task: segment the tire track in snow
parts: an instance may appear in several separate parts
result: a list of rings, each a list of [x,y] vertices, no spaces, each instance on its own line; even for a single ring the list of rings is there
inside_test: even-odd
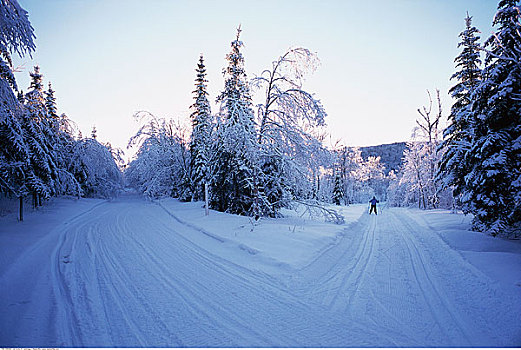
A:
[[[107,259],[115,252],[103,250],[103,244],[97,246],[98,258],[104,259],[102,266],[106,267],[101,271],[109,278],[114,275],[113,280],[107,280],[108,283],[112,283],[118,286],[119,293],[113,289],[108,294],[112,303],[118,300],[126,299],[130,305],[140,304],[145,306],[144,297],[137,302],[133,302],[127,298],[135,298],[139,294],[139,290],[123,293],[125,285],[131,285],[136,283],[135,276],[146,274],[153,276],[151,282],[174,293],[183,300],[183,305],[188,305],[192,308],[190,312],[183,312],[184,315],[192,315],[196,314],[205,315],[201,321],[210,324],[215,323],[221,326],[213,326],[215,332],[221,334],[214,337],[220,341],[214,346],[232,345],[241,340],[251,343],[253,338],[259,338],[253,343],[265,346],[278,343],[285,344],[296,343],[289,339],[282,339],[277,341],[277,335],[272,334],[266,335],[256,334],[250,329],[244,327],[246,320],[237,318],[236,310],[226,310],[211,299],[206,301],[204,295],[198,296],[204,285],[196,284],[192,287],[194,274],[198,271],[193,270],[188,273],[184,281],[176,281],[183,276],[178,272],[173,280],[165,267],[171,264],[182,266],[188,263],[180,258],[167,261],[158,260],[166,254],[150,250],[145,241],[138,240],[136,235],[129,235],[121,236],[122,232],[131,233],[136,229],[129,224],[116,223],[116,227],[108,230],[105,226],[104,240],[110,244],[118,234],[123,240],[125,251],[121,250],[122,255],[112,260]],[[122,261],[129,253],[141,255],[141,261],[148,269],[137,274],[124,276],[126,268],[121,266]],[[188,254],[199,257],[194,266],[200,266],[204,261],[200,259],[201,255],[193,254],[194,250],[186,249],[185,245],[180,244],[174,247],[178,252],[183,251],[186,259]],[[224,329],[231,331],[230,325],[234,325],[236,329],[228,339],[227,344],[222,335]],[[166,228],[158,231],[167,232],[163,236],[175,237],[171,229]],[[206,259],[206,268],[212,265],[211,259]],[[138,310],[141,315],[146,314],[147,309]],[[129,313],[122,307],[121,311],[125,316]],[[193,324],[192,329],[197,329],[197,325]],[[125,218],[129,218],[129,215],[121,214]],[[251,287],[247,292],[255,292]],[[115,219],[119,220],[120,215],[118,213]],[[244,333],[248,334],[247,338],[242,337]],[[160,323],[161,319],[159,316],[156,320]],[[92,246],[96,243],[92,242],[88,245]],[[205,334],[199,334],[200,338]],[[169,243],[163,240],[162,243]],[[78,309],[78,305],[73,305]]]
[[[66,239],[57,257],[71,250],[72,263],[62,264],[64,295],[68,292],[72,295],[69,326],[61,328],[63,333],[68,333],[74,344],[104,345],[145,346],[287,346],[362,345],[374,335],[375,343],[389,346],[455,344],[466,341],[459,329],[442,335],[453,342],[442,342],[438,333],[429,338],[428,327],[417,332],[401,316],[418,317],[418,311],[399,309],[409,301],[399,301],[398,307],[392,303],[404,297],[411,298],[410,308],[423,303],[441,330],[448,310],[443,309],[443,296],[420,288],[431,288],[437,281],[425,279],[430,270],[420,248],[416,247],[412,229],[402,225],[402,216],[388,215],[362,217],[351,233],[301,271],[293,283],[282,283],[281,278],[250,269],[198,245],[186,236],[202,234],[195,229],[165,215],[157,205],[138,203],[111,203],[110,207],[73,222],[78,226]],[[396,268],[382,265],[387,257],[385,249],[389,250],[393,264],[399,263],[406,267],[401,274],[391,273]],[[106,323],[109,330],[105,333],[93,328],[94,320]],[[215,241],[214,247],[237,249]],[[404,279],[407,284],[400,289],[396,277]],[[391,225],[380,226],[385,216]],[[83,255],[90,255],[91,259],[78,259]],[[93,283],[82,283],[81,277]],[[96,268],[89,272],[89,263]],[[433,298],[438,301],[427,304]]]
[[[131,334],[133,339],[135,339],[140,347],[146,347],[148,338],[146,332],[133,316],[134,310],[131,308],[136,305],[140,305],[140,321],[143,323],[154,323],[155,340],[160,344],[164,344],[170,346],[181,347],[185,346],[179,338],[169,330],[165,323],[158,317],[157,312],[151,305],[148,299],[142,289],[138,287],[127,269],[119,258],[103,244],[99,244],[100,254],[99,253],[100,268],[97,273],[99,281],[103,281],[98,286],[105,285],[102,302],[107,319],[107,323],[114,329],[113,333],[119,337],[113,340],[113,344],[123,345],[127,343],[130,345],[135,345],[129,339],[125,339],[121,334],[120,329],[129,329],[128,333],[123,335]],[[118,319],[127,327],[112,324]],[[111,305],[115,305],[118,310],[112,310]],[[114,237],[114,230],[107,231]],[[125,244],[125,248],[129,248],[129,244]],[[116,318],[115,314],[122,316]]]
[[[205,286],[199,285],[196,288],[191,288],[194,270],[188,276],[189,280],[179,281],[181,275],[177,274],[175,279],[171,278],[171,274],[166,268],[168,262],[161,260],[162,255],[152,251],[147,245],[137,240],[135,236],[132,236],[132,243],[136,245],[137,250],[146,254],[146,260],[150,260],[152,268],[147,272],[155,275],[157,280],[161,285],[174,291],[182,299],[184,303],[190,307],[192,315],[194,313],[201,315],[211,323],[216,323],[220,325],[218,328],[230,327],[231,323],[240,329],[228,340],[229,344],[240,339],[247,340],[242,338],[242,334],[246,329],[241,325],[245,323],[229,318],[225,318],[230,314],[221,314],[221,318],[214,317],[219,314],[221,310],[212,305],[214,312],[210,313],[208,309],[210,300],[206,300],[204,304],[197,300],[202,300],[206,299],[200,295],[200,289]],[[205,264],[208,268],[209,264],[203,260],[201,255],[197,255],[197,262],[192,265],[199,266]],[[157,233],[162,233],[166,232],[171,235],[176,232],[170,229],[164,228]],[[179,245],[174,248],[179,252],[181,249],[188,253],[194,253],[190,250],[184,250],[184,246]],[[187,264],[182,259],[176,259],[175,265]],[[128,232],[129,226],[120,228],[119,232]],[[167,240],[164,240],[165,248],[172,245]],[[262,335],[258,334],[256,336],[262,339]],[[267,344],[267,339],[263,339]],[[169,261],[170,264],[175,261]]]
[[[191,308],[189,312],[185,307],[192,305],[186,295],[191,295],[193,291],[182,293],[177,283],[169,275],[164,262],[158,261],[156,257],[162,255],[152,251],[132,233],[136,226],[132,227],[125,221],[130,216],[123,213],[116,213],[114,226],[104,226],[104,238],[98,245],[100,264],[101,268],[98,274],[106,287],[104,293],[105,297],[103,301],[104,307],[109,309],[110,326],[116,321],[128,325],[128,327],[121,327],[121,325],[114,325],[114,333],[121,333],[121,329],[127,328],[136,339],[131,345],[136,345],[135,341],[138,340],[138,345],[151,344],[149,339],[154,339],[154,345],[171,346],[185,346],[179,338],[169,330],[168,326],[163,320],[165,313],[163,309],[152,304],[158,291],[154,295],[143,292],[142,288],[150,284],[165,290],[164,294],[160,296],[163,300],[169,298],[165,293],[172,295],[172,299],[180,297],[184,302],[175,306],[181,313],[175,322],[179,324],[185,323],[182,316],[187,315],[194,316],[201,308]],[[139,258],[139,266],[148,267],[144,270],[131,266],[124,261],[131,255]],[[141,331],[135,319],[137,313],[140,324],[154,324],[153,331],[148,329],[146,334]],[[118,240],[125,249],[116,249],[111,243]],[[114,344],[127,344],[125,339],[115,339]],[[149,278],[140,281],[139,276],[148,276]],[[132,310],[137,304],[141,308],[137,310]],[[236,334],[235,339],[240,339],[240,334]],[[169,261],[169,263],[177,263],[179,261]],[[217,347],[224,343],[215,343]],[[116,306],[116,310],[112,307],[110,305]],[[194,324],[193,329],[198,328]],[[182,335],[186,336],[185,330]],[[112,249],[108,249],[106,245]]]
[[[57,303],[56,329],[58,342],[63,346],[67,343],[67,339],[72,339],[72,343],[81,343],[81,342],[74,326],[77,322],[74,312],[71,312],[73,303],[72,298],[68,289],[61,269],[62,259],[62,250],[64,249],[67,239],[66,233],[65,229],[60,236],[60,240],[53,253],[50,260],[51,266],[51,277],[53,289]]]
[[[291,334],[291,332],[284,332],[282,328],[288,328],[292,327],[292,323],[299,324],[309,318],[308,311],[311,312],[317,307],[314,303],[304,302],[299,299],[295,299],[294,294],[287,291],[285,285],[273,284],[271,280],[263,282],[257,282],[257,274],[250,270],[246,270],[241,267],[237,270],[235,264],[226,260],[215,259],[213,256],[209,260],[205,250],[204,258],[213,265],[219,260],[222,265],[222,271],[227,274],[233,271],[234,273],[230,275],[233,279],[239,278],[239,281],[244,282],[250,287],[253,276],[255,280],[255,284],[249,293],[253,295],[258,294],[260,288],[267,296],[273,295],[269,303],[262,306],[263,308],[274,302],[284,307],[297,310],[305,317],[296,317],[289,323],[281,323],[277,318],[277,314],[282,310],[275,310],[271,313],[274,315],[267,318],[274,321],[279,321],[279,331],[272,330],[270,338],[273,338],[273,334],[283,334],[287,333]],[[228,303],[224,305],[234,305],[228,309],[230,314],[242,315],[242,312],[237,313],[236,307],[242,304],[240,298],[236,303],[232,304]],[[298,346],[300,342],[297,339],[292,341],[276,342],[271,341],[271,343],[279,346],[285,344],[294,344],[291,346]],[[285,299],[290,298],[291,305],[284,305],[276,299]],[[330,340],[317,344],[327,344],[331,342]],[[244,322],[248,323],[248,318],[243,318]],[[253,311],[257,314],[263,309]],[[319,327],[324,328],[324,324],[318,324]],[[327,310],[321,310],[318,312],[322,313]],[[327,330],[324,330],[324,334],[327,334]],[[194,250],[192,253],[198,254]],[[315,317],[311,314],[311,318]],[[273,323],[270,327],[274,327]],[[338,342],[335,344],[343,344]],[[223,307],[221,304],[219,307]],[[269,329],[268,323],[267,328]]]
[[[238,247],[225,242],[201,245],[189,236],[202,234],[197,229],[165,216],[156,206],[139,201],[121,203],[117,201],[90,210],[71,219],[54,230],[52,241],[58,243],[50,256],[50,277],[56,302],[56,332],[59,346],[195,346],[199,347],[250,346],[321,346],[332,347],[361,346],[455,346],[516,344],[514,338],[502,340],[502,335],[520,334],[512,330],[520,321],[513,316],[488,318],[490,310],[480,317],[484,304],[480,296],[500,313],[510,309],[504,306],[510,302],[513,310],[519,309],[514,298],[503,301],[500,288],[473,271],[459,254],[453,253],[447,245],[429,236],[435,234],[416,222],[421,218],[404,211],[390,209],[377,217],[365,215],[345,233],[344,237],[287,281],[287,270],[273,275],[250,268],[226,255],[228,250],[240,251]],[[503,333],[490,323],[504,324],[510,319],[509,330]],[[456,294],[466,290],[471,295],[460,296]],[[465,283],[462,288],[456,285],[459,281]]]
[[[51,255],[50,264],[50,277],[52,281],[53,290],[56,300],[56,330],[57,341],[64,345],[72,338],[73,343],[81,343],[80,335],[78,333],[75,326],[78,322],[78,318],[72,307],[73,300],[65,280],[64,272],[62,270],[62,263],[69,263],[71,254],[74,247],[77,235],[73,234],[72,243],[69,247],[70,236],[70,230],[75,228],[77,222],[108,202],[104,201],[73,217],[56,229],[60,232],[58,243]],[[66,255],[63,251],[67,251]]]
[[[193,247],[195,252],[204,252],[204,256],[211,256],[211,260],[220,264],[223,269],[222,272],[225,273],[228,269],[235,270],[240,270],[242,274],[248,276],[248,280],[255,279],[261,285],[269,285],[275,288],[280,288],[283,283],[286,293],[293,294],[287,288],[286,281],[278,276],[274,276],[263,272],[259,270],[253,270],[248,268],[222,256],[216,254],[211,250],[204,247],[194,242],[190,239],[190,235],[198,233],[217,241],[227,248],[234,250],[239,249],[253,255],[257,255],[257,250],[244,244],[237,244],[222,237],[187,222],[183,220],[173,213],[159,201],[153,201],[180,225],[177,226],[177,232],[180,238],[184,239],[185,243]],[[187,231],[191,234],[186,234]],[[185,231],[184,234],[180,232]]]

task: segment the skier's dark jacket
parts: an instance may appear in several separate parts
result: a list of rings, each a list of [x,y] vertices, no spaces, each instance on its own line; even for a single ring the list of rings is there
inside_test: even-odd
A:
[[[374,198],[369,201],[371,204],[371,205],[375,206],[377,202],[378,203],[380,202],[374,197],[372,197]]]

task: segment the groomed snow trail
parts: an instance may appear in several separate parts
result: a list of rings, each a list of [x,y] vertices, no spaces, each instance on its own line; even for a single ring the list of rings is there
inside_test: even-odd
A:
[[[330,315],[326,307],[308,301],[304,302],[290,293],[282,282],[261,272],[248,270],[233,262],[227,261],[195,245],[183,236],[203,234],[167,215],[159,205],[138,200],[106,203],[89,215],[77,218],[62,235],[53,257],[52,277],[56,299],[60,300],[56,327],[59,346],[174,347],[214,347],[343,346],[348,345],[375,346],[379,344],[393,345],[372,330],[367,330],[341,315]]]
[[[350,319],[364,322],[400,346],[413,347],[462,347],[477,346],[481,347],[514,346],[521,344],[521,325],[519,301],[519,293],[503,293],[500,286],[477,270],[441,240],[439,236],[418,218],[411,217],[406,209],[392,208],[377,216],[364,214],[354,227],[347,231],[345,238],[340,244],[324,254],[300,272],[298,281],[293,287],[312,300],[319,300],[333,312],[340,312]]]
[[[52,289],[43,295],[52,295],[52,310],[43,319],[51,318],[52,326],[34,330],[34,335],[9,334],[2,345],[25,346],[28,339],[47,339],[51,343],[37,346],[96,347],[419,347],[515,346],[520,344],[521,337],[518,300],[472,266],[448,246],[422,221],[405,210],[387,210],[377,216],[364,214],[357,223],[346,229],[343,238],[299,271],[272,273],[273,269],[254,268],[243,262],[252,257],[249,252],[230,246],[167,214],[162,206],[135,198],[127,197],[102,204],[58,227],[58,241],[49,260],[49,283],[37,285]],[[38,336],[38,332],[52,332],[44,337]],[[26,312],[36,315],[29,305]],[[228,256],[227,249],[237,250]]]

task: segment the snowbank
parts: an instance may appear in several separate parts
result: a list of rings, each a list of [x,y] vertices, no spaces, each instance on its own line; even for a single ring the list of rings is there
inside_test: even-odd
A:
[[[300,268],[311,262],[316,256],[335,244],[345,233],[350,224],[355,223],[366,209],[366,205],[352,205],[347,207],[339,206],[334,208],[342,213],[345,218],[345,224],[341,225],[325,222],[321,217],[311,217],[303,208],[283,211],[284,218],[273,219],[269,218],[262,218],[256,223],[252,218],[218,212],[211,210],[209,216],[205,216],[204,203],[200,202],[183,203],[171,198],[165,198],[156,202],[179,221],[190,226],[199,232],[214,239],[245,251],[268,264],[294,269]],[[198,239],[192,236],[192,240]]]
[[[493,237],[487,234],[468,230],[470,229],[472,219],[471,215],[456,214],[446,210],[436,210],[424,211],[411,209],[412,213],[423,218],[426,225],[430,228],[438,233],[445,243],[446,243],[453,249],[461,254],[463,258],[492,279],[500,282],[508,286],[521,287],[521,241],[505,239],[497,237]]]

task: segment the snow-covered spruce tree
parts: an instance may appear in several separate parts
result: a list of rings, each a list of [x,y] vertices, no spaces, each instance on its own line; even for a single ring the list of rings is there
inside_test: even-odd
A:
[[[11,54],[16,53],[21,57],[32,53],[35,49],[33,29],[29,21],[27,12],[20,6],[16,0],[3,0],[0,7],[0,191],[20,198],[20,214],[19,219],[23,221],[23,198],[28,192],[27,186],[29,165],[29,151],[26,143],[21,121],[23,109],[15,96],[17,86],[13,72]]]
[[[192,132],[190,140],[190,151],[191,157],[190,170],[192,185],[192,194],[193,200],[200,200],[204,199],[204,185],[210,181],[210,150],[212,126],[210,105],[208,100],[206,73],[203,56],[201,54],[196,71],[197,72],[196,81],[196,89],[193,93],[195,102],[191,107],[193,111],[190,117],[192,122]]]
[[[217,142],[219,156],[216,159],[216,172],[213,178],[211,189],[212,191],[211,206],[217,210],[244,215],[253,216],[257,218],[264,215],[266,204],[266,198],[260,185],[259,153],[254,120],[254,113],[252,107],[252,100],[244,67],[244,58],[241,52],[243,44],[239,39],[241,31],[239,26],[236,38],[231,44],[231,51],[226,57],[229,66],[224,69],[225,83],[224,89],[217,99],[220,104],[220,124],[218,129]]]
[[[44,91],[45,97],[45,104],[47,112],[47,118],[49,126],[54,134],[58,134],[59,130],[59,117],[57,113],[56,100],[54,95],[55,91],[51,88],[53,87],[50,81],[48,84],[48,90]]]
[[[14,94],[13,90],[17,88],[14,76],[10,64],[10,59],[5,60],[0,56],[0,189],[2,192],[21,197],[25,195],[26,171],[27,173],[29,155],[27,146],[25,142],[23,130],[21,124],[21,117],[23,109]],[[6,51],[5,55],[9,58],[9,54]]]
[[[485,65],[482,74],[482,81],[471,96],[472,101],[470,109],[471,117],[475,124],[473,128],[473,143],[469,153],[468,165],[470,171],[466,178],[466,184],[462,196],[465,211],[474,213],[474,228],[481,230],[489,230],[494,236],[507,229],[520,230],[521,210],[521,51],[521,29],[519,0],[500,0],[493,24],[497,29],[485,43],[484,48],[486,52]]]
[[[467,161],[468,153],[473,141],[473,122],[469,107],[471,102],[471,94],[481,81],[481,68],[480,49],[478,30],[472,24],[472,18],[468,14],[465,19],[466,27],[460,34],[461,42],[457,45],[463,49],[461,53],[454,61],[458,70],[450,77],[457,82],[449,91],[454,100],[449,117],[449,124],[444,131],[444,139],[440,146],[443,154],[439,166],[439,178],[444,187],[452,186],[455,198],[460,195],[465,185],[465,176],[469,173]]]
[[[26,135],[31,157],[31,163],[32,173],[29,179],[29,184],[33,194],[35,206],[40,205],[42,197],[44,199],[56,194],[57,164],[57,157],[55,148],[56,142],[56,135],[52,130],[46,107],[42,81],[43,76],[40,73],[39,66],[34,66],[34,72],[30,73],[31,79],[30,89],[25,95],[25,112],[23,118],[23,127]]]
[[[4,54],[9,53],[11,54],[16,53],[21,57],[34,52],[35,48],[34,37],[35,39],[34,31],[28,18],[28,13],[20,6],[16,0],[2,0],[0,8],[0,50],[2,51],[3,59],[10,61],[10,59]]]
[[[316,55],[307,49],[298,47],[290,49],[283,55],[273,62],[271,69],[266,69],[258,76],[252,79],[252,83],[256,90],[263,92],[264,96],[264,103],[257,105],[258,139],[262,152],[261,160],[264,180],[264,190],[269,196],[270,216],[276,216],[280,208],[288,205],[295,194],[304,190],[296,187],[300,184],[305,184],[299,180],[308,178],[312,183],[319,181],[317,172],[313,173],[310,161],[312,152],[316,151],[316,146],[320,144],[317,140],[315,131],[325,125],[325,118],[326,114],[319,100],[302,88],[303,81],[306,74],[315,70],[319,62]]]
[[[60,195],[64,194],[71,195],[75,195],[79,197],[83,194],[80,184],[74,176],[71,171],[73,152],[76,141],[73,136],[73,132],[72,123],[65,114],[58,116],[56,100],[50,81],[48,85],[48,90],[44,92],[45,96],[45,105],[47,113],[47,117],[45,122],[49,137],[52,141],[52,146],[55,154],[56,172],[56,179],[54,185],[55,195]]]
[[[344,198],[344,194],[343,190],[344,186],[343,180],[340,169],[336,169],[335,174],[335,180],[333,192],[333,203],[337,205],[340,205]]]

